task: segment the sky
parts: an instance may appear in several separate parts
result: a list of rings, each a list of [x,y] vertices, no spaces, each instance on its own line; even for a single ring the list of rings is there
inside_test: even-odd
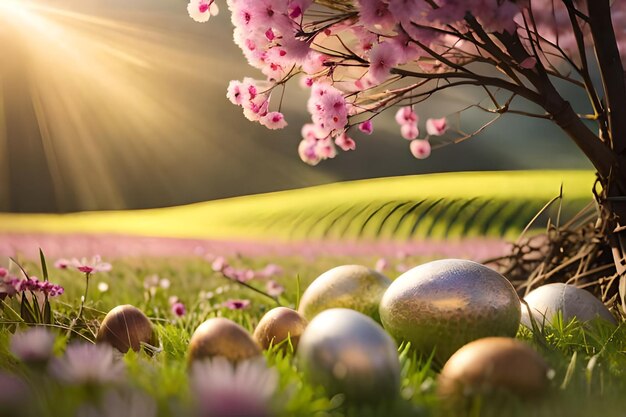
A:
[[[0,212],[61,212],[171,206],[226,197],[287,189],[343,180],[433,172],[496,169],[555,168],[590,168],[586,161],[569,140],[547,122],[507,116],[482,135],[464,143],[435,150],[429,160],[414,160],[390,113],[376,120],[373,136],[356,136],[357,150],[312,167],[301,162],[297,154],[301,126],[309,118],[305,110],[306,94],[296,81],[287,87],[281,108],[290,124],[283,130],[273,132],[246,120],[239,109],[228,102],[225,93],[229,80],[262,76],[247,64],[232,40],[232,31],[225,3],[220,14],[204,25],[190,20],[183,0],[0,0],[0,189]],[[471,90],[454,90],[416,107],[422,119],[450,114],[481,99]],[[480,115],[470,114],[463,116],[464,130],[480,125]]]

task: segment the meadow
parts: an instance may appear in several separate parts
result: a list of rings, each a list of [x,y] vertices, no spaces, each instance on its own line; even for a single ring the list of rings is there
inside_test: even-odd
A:
[[[559,214],[570,215],[588,203],[591,172],[542,172],[474,174],[467,183],[450,174],[340,184],[164,209],[60,215],[0,215],[1,239],[7,240],[23,234],[114,233],[240,241],[242,251],[213,244],[210,250],[172,256],[119,256],[103,259],[112,267],[91,273],[82,321],[75,322],[87,279],[68,259],[97,253],[79,253],[80,246],[57,247],[44,266],[25,246],[20,253],[9,254],[30,274],[63,286],[64,293],[50,299],[51,315],[48,326],[55,334],[51,357],[39,362],[26,361],[12,342],[13,334],[27,329],[18,300],[4,297],[0,329],[0,416],[180,416],[203,415],[187,363],[187,348],[193,330],[210,317],[227,317],[252,332],[263,313],[278,305],[297,308],[303,289],[321,273],[337,265],[360,264],[380,270],[392,280],[411,267],[442,256],[417,250],[410,244],[417,240],[445,242],[449,239],[476,245],[484,242],[473,238],[514,239],[547,201],[558,195],[562,181],[565,195]],[[545,357],[551,369],[549,386],[539,395],[527,399],[503,393],[485,398],[476,398],[460,410],[437,396],[437,377],[440,367],[427,356],[415,353],[406,345],[400,345],[401,381],[400,395],[377,404],[347,402],[342,395],[328,396],[322,387],[311,385],[299,370],[292,349],[279,346],[264,352],[266,363],[277,379],[269,394],[267,415],[288,416],[592,416],[622,416],[624,410],[626,326],[613,327],[600,322],[589,325],[559,320],[534,332],[521,326],[517,337],[531,344]],[[132,304],[145,312],[155,327],[159,342],[137,353],[131,351],[122,357],[123,377],[107,379],[101,374],[108,374],[97,362],[82,366],[101,370],[82,380],[74,374],[54,372],[63,361],[66,347],[78,343],[91,343],[106,312],[119,304]],[[210,393],[238,395],[239,400],[254,399],[260,372],[223,379]],[[341,252],[339,241],[405,242],[382,255],[375,250]],[[290,251],[249,251],[243,238],[268,241],[268,232],[274,241],[297,245]],[[243,284],[216,271],[216,262],[226,262],[246,277]],[[318,242],[316,252],[298,252],[308,239]],[[5,258],[2,264],[13,275],[21,274],[16,263]],[[332,250],[324,251],[325,243],[333,241]],[[535,227],[545,227],[544,218]]]

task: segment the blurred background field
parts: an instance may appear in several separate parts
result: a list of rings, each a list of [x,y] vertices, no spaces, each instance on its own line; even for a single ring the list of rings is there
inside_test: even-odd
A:
[[[515,240],[526,226],[548,202],[558,196],[562,184],[563,198],[555,202],[533,222],[533,230],[545,228],[548,222],[564,222],[591,203],[590,190],[594,175],[591,171],[518,171],[435,174],[345,182],[302,189],[226,199],[175,207],[143,210],[99,211],[65,214],[34,214],[0,213],[0,254],[11,256],[22,254],[34,259],[40,246],[53,256],[79,256],[96,253],[108,256],[194,256],[208,253],[258,255],[312,255],[327,254],[392,256],[399,251],[430,256],[457,256],[480,259],[500,255],[506,248],[506,241]]]

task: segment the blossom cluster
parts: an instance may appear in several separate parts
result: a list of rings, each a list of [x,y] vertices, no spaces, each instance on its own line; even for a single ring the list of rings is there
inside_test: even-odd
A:
[[[579,46],[570,11],[564,2],[516,0],[345,0],[323,3],[325,7],[312,0],[226,0],[234,27],[234,40],[251,66],[260,70],[266,79],[260,80],[246,78],[242,81],[231,81],[227,93],[228,100],[242,108],[246,117],[271,129],[280,129],[287,125],[285,117],[271,100],[274,91],[279,90],[281,95],[285,83],[295,76],[301,76],[303,86],[311,90],[307,106],[312,121],[303,127],[298,152],[301,159],[311,165],[335,156],[339,150],[348,151],[357,148],[351,131],[354,127],[369,135],[373,129],[372,119],[389,108],[400,107],[400,111],[450,86],[463,75],[476,75],[465,66],[475,63],[498,67],[499,59],[516,70],[532,70],[540,62],[553,60],[557,54],[575,52]],[[484,38],[503,34],[518,35],[528,57],[518,62],[503,49],[499,55],[485,46]],[[416,121],[401,124],[401,136],[411,140],[409,148],[415,157],[421,159],[430,156],[429,138],[419,139]],[[626,55],[626,1],[615,1],[611,6],[611,13],[623,59]],[[204,22],[219,12],[215,0],[190,0],[187,11],[194,20]],[[445,117],[425,122],[429,137],[443,135],[449,129]],[[591,42],[587,24],[580,18],[579,25],[586,42]],[[571,3],[583,11],[586,1],[579,0]],[[573,62],[569,56],[562,61]]]
[[[5,268],[0,268],[0,299],[7,297],[12,297],[18,293],[29,292],[42,294],[49,297],[53,297],[61,295],[64,293],[64,289],[61,285],[54,284],[48,281],[41,281],[36,277],[32,276],[21,279],[11,275],[9,273]]]

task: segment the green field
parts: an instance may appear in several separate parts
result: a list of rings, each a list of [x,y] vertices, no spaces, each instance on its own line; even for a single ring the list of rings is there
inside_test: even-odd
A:
[[[91,233],[115,233],[154,236],[221,239],[268,238],[278,239],[321,238],[398,238],[421,237],[444,238],[482,235],[514,238],[547,202],[559,194],[559,188],[563,184],[562,217],[570,216],[590,202],[594,174],[590,171],[516,171],[509,172],[451,173],[364,180],[192,204],[178,207],[128,211],[90,212],[66,214],[0,214],[0,232]],[[550,212],[556,216],[557,202]],[[543,227],[545,221],[536,223]]]

